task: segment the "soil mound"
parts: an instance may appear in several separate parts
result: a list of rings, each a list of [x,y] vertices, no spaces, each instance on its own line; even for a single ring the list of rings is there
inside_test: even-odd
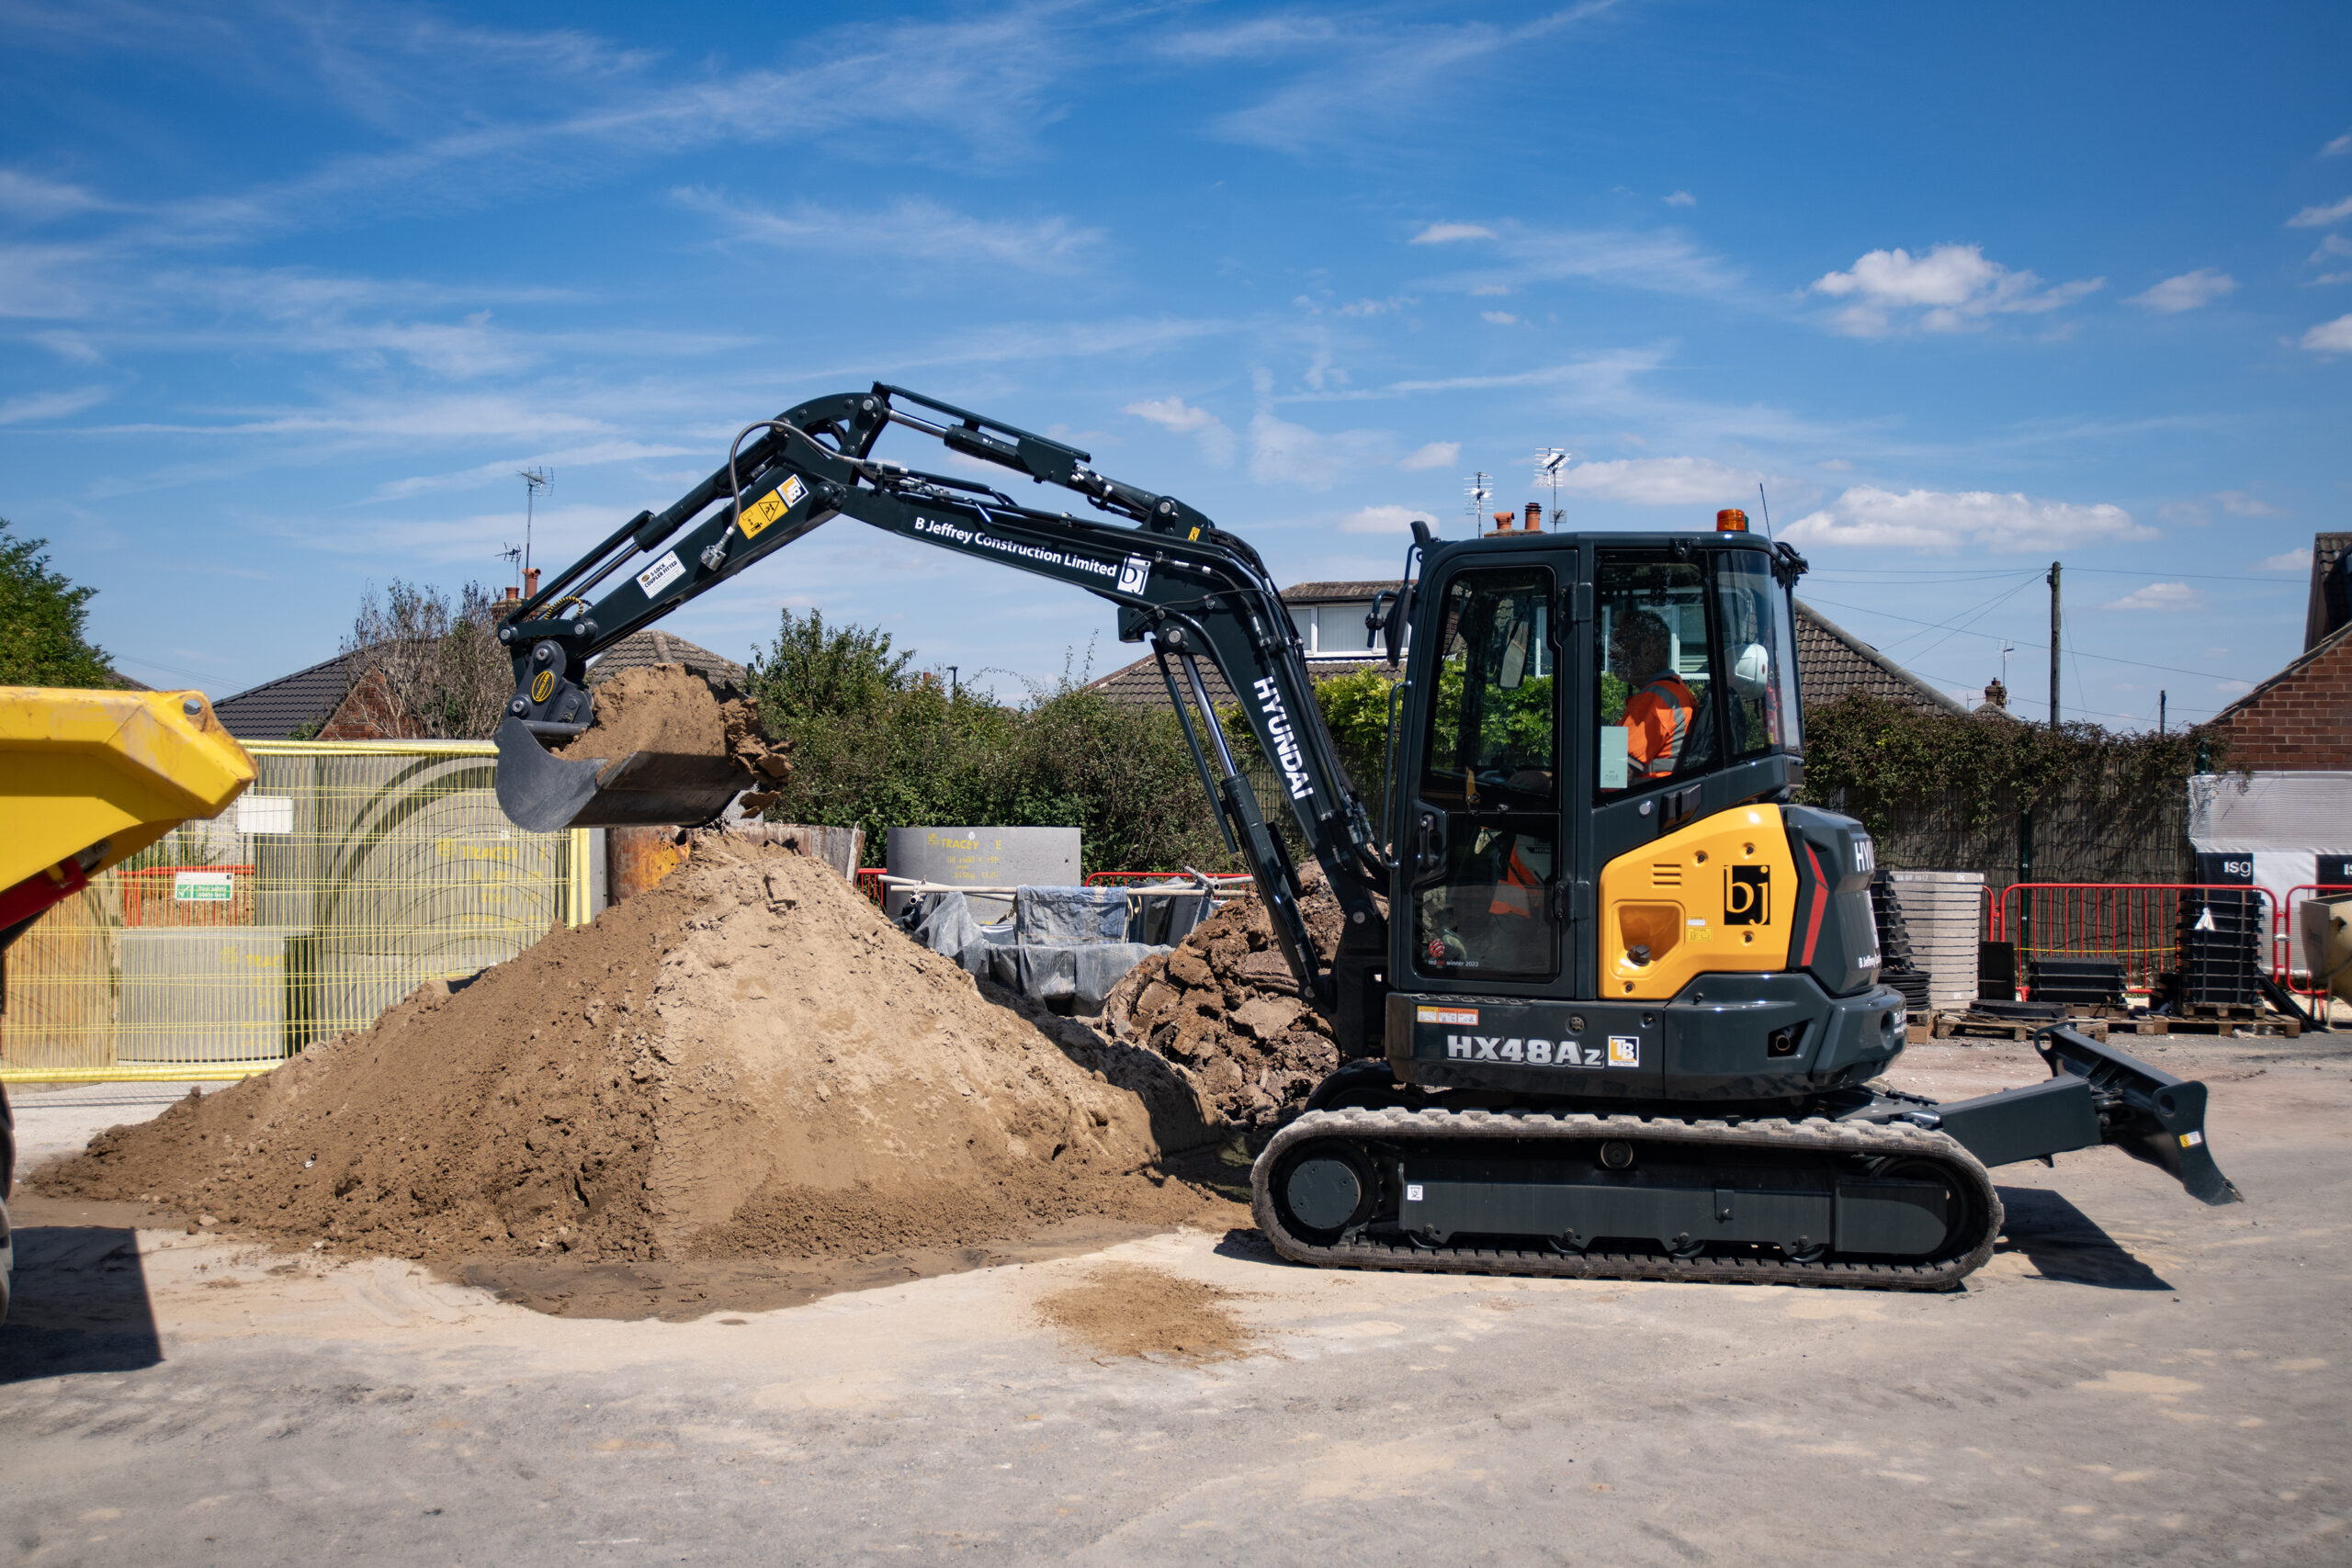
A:
[[[808,857],[718,838],[657,887],[462,986],[426,987],[363,1031],[312,1048],[277,1071],[176,1105],[153,1122],[113,1130],[35,1179],[57,1195],[143,1200],[246,1233],[438,1262],[568,1256],[583,1262],[841,1256],[1014,1239],[1079,1218],[1173,1224],[1200,1213],[1200,1195],[1155,1170],[1162,1148],[1209,1136],[1163,1063],[1133,1047],[1098,1046],[1084,1066],[1022,1016],[984,998],[960,966],[911,942],[838,874]]]
[[[551,750],[565,760],[610,759],[600,784],[632,752],[643,751],[733,759],[755,778],[770,785],[788,778],[791,769],[784,748],[765,739],[759,726],[756,705],[742,697],[722,701],[704,678],[676,663],[628,670],[598,683],[593,690],[594,717],[589,729]],[[755,811],[769,802],[757,796],[745,807]]]
[[[1340,1061],[1330,1025],[1297,990],[1295,979],[1277,945],[1262,902],[1253,895],[1232,901],[1167,954],[1155,955],[1128,974],[1106,998],[1103,1019],[1115,1039],[1137,1042],[1182,1068],[1221,1116],[1251,1131],[1264,1131],[1291,1115]],[[1300,907],[1323,963],[1335,954],[1343,916],[1327,881],[1310,880]]]

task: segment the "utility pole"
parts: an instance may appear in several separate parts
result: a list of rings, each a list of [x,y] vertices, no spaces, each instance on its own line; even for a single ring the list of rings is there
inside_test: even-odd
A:
[[[2053,560],[2046,579],[2051,591],[2050,603],[2051,629],[2050,644],[2049,722],[2054,730],[2060,721],[2061,571],[2061,564]]]
[[[2166,734],[2166,712],[2168,694],[2166,691],[2160,689],[2159,708],[2159,732],[2160,738]]]

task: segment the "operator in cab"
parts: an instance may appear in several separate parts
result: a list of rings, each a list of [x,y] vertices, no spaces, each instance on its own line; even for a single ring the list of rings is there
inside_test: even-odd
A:
[[[1648,610],[1636,610],[1618,619],[1612,636],[1612,662],[1633,688],[1624,711],[1630,772],[1635,780],[1661,780],[1674,773],[1697,710],[1697,697],[1672,667],[1672,641],[1665,620]]]

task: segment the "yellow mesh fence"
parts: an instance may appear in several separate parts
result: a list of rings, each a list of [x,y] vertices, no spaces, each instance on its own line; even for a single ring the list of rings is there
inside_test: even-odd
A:
[[[488,742],[324,743],[249,742],[259,773],[250,791],[219,818],[188,823],[44,916],[7,951],[6,1010],[0,1012],[0,1082],[224,1077],[266,1070],[307,1044],[366,1025],[426,979],[464,977],[519,953],[558,924],[580,924],[589,917],[588,833],[526,833],[506,820],[494,797],[494,750]]]

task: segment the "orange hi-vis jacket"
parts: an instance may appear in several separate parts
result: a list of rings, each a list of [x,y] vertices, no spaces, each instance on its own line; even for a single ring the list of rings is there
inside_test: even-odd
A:
[[[1679,676],[1668,672],[1646,683],[1628,701],[1623,722],[1628,734],[1628,755],[1636,777],[1659,780],[1673,773],[1696,706],[1696,696]]]

